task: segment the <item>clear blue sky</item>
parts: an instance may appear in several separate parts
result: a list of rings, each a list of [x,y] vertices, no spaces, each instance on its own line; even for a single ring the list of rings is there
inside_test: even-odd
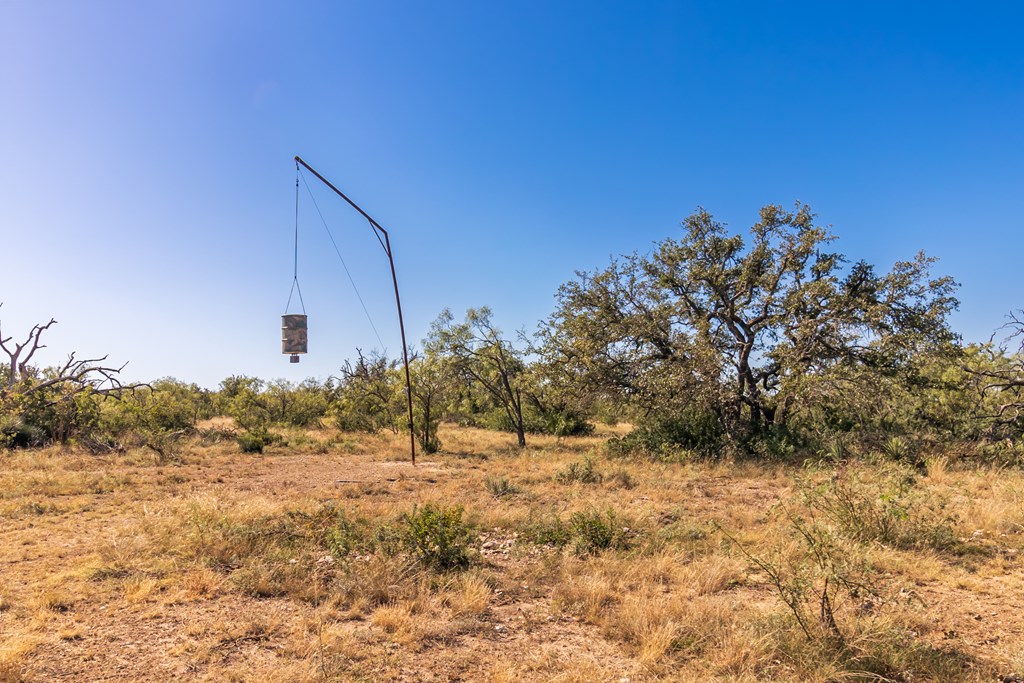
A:
[[[885,268],[923,248],[963,285],[954,324],[967,340],[985,339],[1010,309],[1024,306],[1019,269],[1024,243],[1024,7],[1019,3],[511,2],[280,2],[0,0],[0,315],[6,332],[23,334],[33,322],[57,318],[43,362],[58,362],[67,351],[109,355],[135,380],[171,375],[210,386],[231,373],[285,378],[326,377],[356,351],[378,345],[306,195],[301,210],[300,279],[310,320],[310,354],[296,367],[279,354],[279,320],[291,285],[295,154],[299,154],[353,197],[391,232],[410,341],[418,345],[441,308],[490,305],[503,329],[532,328],[553,309],[555,290],[577,270],[603,267],[610,255],[639,250],[678,232],[678,222],[700,204],[735,228],[747,228],[762,203],[807,201],[840,237],[839,250]],[[365,224],[318,187],[313,187],[390,354],[400,351],[386,259]]]

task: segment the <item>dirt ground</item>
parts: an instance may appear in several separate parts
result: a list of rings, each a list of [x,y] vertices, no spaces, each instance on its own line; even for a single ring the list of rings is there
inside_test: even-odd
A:
[[[849,651],[864,652],[862,659],[830,657],[797,629],[769,581],[717,528],[767,557],[784,533],[774,506],[792,498],[800,469],[790,465],[634,463],[607,459],[601,444],[608,434],[578,439],[534,438],[526,451],[513,448],[507,435],[448,427],[441,433],[447,451],[409,465],[401,437],[300,433],[261,455],[241,454],[233,443],[191,440],[169,461],[146,451],[98,456],[62,449],[0,455],[0,681],[281,681],[304,680],[426,681],[873,680],[1024,680],[1024,625],[1023,508],[1024,477],[1012,471],[964,470],[937,465],[922,485],[940,493],[966,551],[953,555],[931,548],[865,547],[889,607],[864,616],[855,590],[840,613]],[[369,549],[342,556],[308,544],[224,549],[208,539],[258,538],[260,527],[329,505],[368,520],[393,520],[425,503],[464,507],[471,532],[471,566],[464,571],[437,571]],[[538,520],[611,509],[624,530],[622,546],[584,553],[529,537]],[[587,461],[603,474],[597,482],[566,481],[567,466]],[[909,642],[918,654],[900,659]],[[879,674],[879,661],[896,662]]]

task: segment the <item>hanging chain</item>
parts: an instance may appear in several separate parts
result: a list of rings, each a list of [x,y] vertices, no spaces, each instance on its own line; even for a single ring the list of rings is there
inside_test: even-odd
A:
[[[300,168],[296,161],[295,203],[294,253],[293,272],[293,281],[286,306],[285,313],[286,315],[289,309],[293,294],[298,291],[299,300],[304,316],[306,313],[297,275],[298,267],[298,248],[299,226],[299,200]]]

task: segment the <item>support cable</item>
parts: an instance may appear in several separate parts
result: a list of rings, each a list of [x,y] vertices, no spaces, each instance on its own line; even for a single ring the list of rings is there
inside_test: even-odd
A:
[[[298,291],[299,300],[302,310],[304,316],[306,313],[297,275],[298,269],[299,205],[299,185],[300,169],[298,163],[296,163],[296,184],[295,207],[294,251],[293,281],[284,313],[288,314],[293,294]]]
[[[304,175],[300,169],[299,173],[310,197],[321,219],[324,228],[327,233],[329,238],[340,261],[375,336],[382,349],[386,355],[386,347],[382,340],[355,282],[350,272],[332,233],[320,209]]]

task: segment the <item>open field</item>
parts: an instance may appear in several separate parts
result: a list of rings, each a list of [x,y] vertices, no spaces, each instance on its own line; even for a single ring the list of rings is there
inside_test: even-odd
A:
[[[929,459],[926,473],[855,463],[816,468],[760,463],[663,463],[610,459],[602,446],[612,428],[587,438],[532,437],[528,449],[517,450],[511,435],[443,425],[444,452],[408,465],[405,437],[293,431],[262,455],[241,454],[234,440],[194,437],[163,457],[145,449],[105,457],[54,448],[0,455],[0,681],[226,680],[231,681],[469,681],[826,681],[859,680],[1014,681],[1024,670],[1024,476],[1016,470],[956,468],[941,456]],[[434,545],[423,510],[443,510],[463,506],[462,524],[449,516],[452,548]],[[774,570],[796,609],[790,610],[757,561]],[[824,585],[836,632],[822,619],[822,580]]]

